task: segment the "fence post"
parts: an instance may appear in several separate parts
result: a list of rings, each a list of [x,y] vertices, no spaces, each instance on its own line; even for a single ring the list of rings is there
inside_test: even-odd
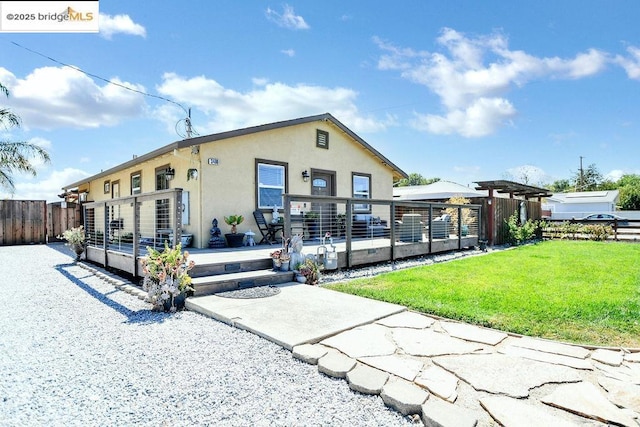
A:
[[[347,268],[352,268],[352,252],[351,247],[352,243],[353,221],[353,210],[351,198],[346,201],[345,209],[346,215],[345,214],[346,226],[346,242],[347,264]]]
[[[182,222],[182,188],[175,188],[174,198],[173,221],[173,237],[174,235],[173,244],[174,249],[181,242]]]

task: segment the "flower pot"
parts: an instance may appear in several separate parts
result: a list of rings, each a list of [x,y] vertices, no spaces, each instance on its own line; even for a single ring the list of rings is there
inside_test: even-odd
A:
[[[173,304],[175,307],[177,312],[178,311],[183,310],[185,306],[186,296],[187,295],[183,292],[173,298]],[[164,311],[169,312],[171,311],[171,299],[164,301]]]
[[[227,233],[229,234],[225,234],[227,241],[228,246],[233,248],[242,247],[243,244],[244,234],[240,233]]]
[[[273,269],[274,271],[278,271],[280,269],[281,265],[281,261],[278,259],[274,259],[272,258],[273,265]]]
[[[286,261],[282,261],[281,263],[280,270],[283,271],[289,271],[290,265],[290,261],[288,260]]]
[[[75,252],[76,256],[76,260],[80,260],[81,258],[81,256],[84,251],[84,247],[82,244],[78,243],[72,245],[72,250]]]
[[[300,283],[306,283],[306,277],[304,275],[298,274],[295,277],[296,281]]]

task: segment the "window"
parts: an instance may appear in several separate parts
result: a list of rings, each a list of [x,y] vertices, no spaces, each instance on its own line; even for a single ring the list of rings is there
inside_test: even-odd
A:
[[[355,174],[352,175],[353,197],[358,198],[367,199],[371,198],[371,175],[363,174]],[[370,212],[370,204],[354,204],[354,210],[358,212]]]
[[[104,189],[104,194],[110,194],[111,192],[111,185],[110,181],[104,181],[104,185],[103,183]]]
[[[141,192],[141,172],[136,172],[132,174],[131,175],[131,186],[130,184],[131,191],[131,195],[140,194]]]
[[[271,209],[275,206],[279,208],[283,208],[283,200],[282,196],[286,191],[285,179],[286,169],[286,165],[274,163],[257,162],[257,204],[259,209]]]
[[[317,129],[316,132],[316,146],[319,148],[329,149],[329,134],[328,132]]]

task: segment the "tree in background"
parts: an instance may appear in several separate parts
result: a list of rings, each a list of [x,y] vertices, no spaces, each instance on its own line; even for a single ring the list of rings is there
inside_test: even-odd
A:
[[[590,164],[587,168],[577,172],[573,176],[571,180],[577,192],[582,191],[594,191],[599,189],[599,187],[603,182],[603,176],[597,168],[595,164]]]
[[[15,190],[15,186],[13,176],[15,172],[29,173],[36,177],[36,171],[31,161],[32,158],[38,158],[46,162],[50,161],[49,155],[43,148],[31,143],[20,141],[16,142],[8,141],[0,141],[0,185],[13,193]],[[6,129],[16,128],[20,126],[20,118],[7,108],[0,108],[0,124]],[[0,92],[9,98],[9,92],[7,88],[0,83]]]
[[[562,180],[557,180],[553,182],[553,183],[546,186],[546,188],[550,190],[551,192],[558,193],[570,192],[573,188],[571,182],[567,179],[560,179]]]
[[[616,183],[620,192],[619,207],[622,210],[640,210],[640,175],[632,174],[624,174]]]
[[[419,185],[427,185],[436,182],[440,181],[440,178],[424,178],[421,174],[417,173],[410,173],[408,178],[401,179],[394,184],[394,187],[412,186]]]

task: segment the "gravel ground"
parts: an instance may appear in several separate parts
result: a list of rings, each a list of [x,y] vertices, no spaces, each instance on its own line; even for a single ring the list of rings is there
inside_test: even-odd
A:
[[[318,374],[317,367],[295,360],[288,351],[257,336],[192,312],[182,312],[172,315],[150,311],[149,304],[115,288],[74,263],[69,250],[61,244],[0,247],[0,292],[7,298],[4,311],[0,311],[0,426],[124,426],[129,425],[174,426],[212,425],[219,426],[393,426],[413,425],[410,419],[386,408],[381,399],[352,392],[345,381]]]

